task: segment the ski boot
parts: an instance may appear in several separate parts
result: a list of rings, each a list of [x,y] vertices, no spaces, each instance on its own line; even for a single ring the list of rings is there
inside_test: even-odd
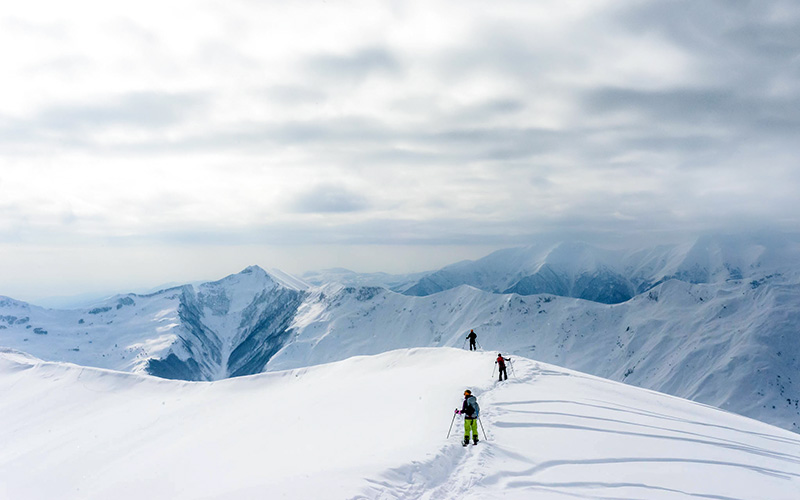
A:
[[[465,437],[462,442],[462,446],[466,447],[469,443],[469,438],[467,437]]]
[[[477,445],[479,440],[477,437],[474,437],[473,440],[473,445]]]

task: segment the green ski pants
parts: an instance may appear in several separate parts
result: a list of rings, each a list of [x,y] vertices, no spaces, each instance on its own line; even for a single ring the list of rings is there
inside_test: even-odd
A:
[[[477,419],[473,419],[465,418],[464,421],[464,429],[465,433],[464,436],[465,440],[470,440],[470,430],[474,439],[479,439],[478,430],[478,424]]]

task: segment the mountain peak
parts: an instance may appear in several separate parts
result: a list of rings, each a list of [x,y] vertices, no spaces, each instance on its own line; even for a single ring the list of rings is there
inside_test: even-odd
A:
[[[243,275],[248,274],[253,274],[266,276],[268,273],[264,269],[257,265],[249,265],[237,274]]]

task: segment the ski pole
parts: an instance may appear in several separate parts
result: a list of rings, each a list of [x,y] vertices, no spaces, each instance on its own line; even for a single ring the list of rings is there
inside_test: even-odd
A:
[[[463,344],[462,343],[462,348],[463,350],[466,346],[467,339],[465,337]]]
[[[449,440],[449,436],[451,432],[455,417],[457,413],[454,413],[448,432],[447,437]]]
[[[515,379],[516,377],[514,369],[513,364],[513,363],[510,359],[509,362],[511,367],[512,375]]]
[[[497,364],[496,362],[494,367],[493,365],[492,377],[493,377],[495,368]]]
[[[485,440],[488,441],[488,437],[486,435],[485,430],[479,417],[477,419],[481,427],[481,429],[483,432]]]

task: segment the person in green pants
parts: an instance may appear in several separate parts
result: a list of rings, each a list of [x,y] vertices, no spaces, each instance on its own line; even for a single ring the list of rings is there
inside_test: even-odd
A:
[[[477,445],[479,440],[478,431],[478,424],[477,420],[479,415],[480,409],[476,398],[472,394],[468,388],[464,393],[464,399],[461,410],[456,412],[464,415],[464,431],[465,429],[464,439],[462,442],[463,447],[469,445],[470,434],[472,435],[473,445]]]

